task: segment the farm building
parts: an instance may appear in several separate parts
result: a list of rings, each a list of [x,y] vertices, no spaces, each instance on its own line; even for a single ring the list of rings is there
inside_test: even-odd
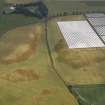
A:
[[[87,20],[92,26],[95,31],[104,44],[105,44],[105,14],[103,13],[98,14],[100,13],[98,13],[94,13],[96,14],[88,14],[86,15],[87,19]]]
[[[85,20],[83,21],[70,21],[58,22],[59,27],[67,43],[69,48],[82,48],[97,47],[103,47],[104,45],[93,29],[91,27],[87,21]],[[80,27],[82,28],[77,28]]]
[[[84,14],[85,18],[84,20],[72,21],[58,21],[57,23],[60,30],[69,48],[84,48],[99,47],[105,47],[105,14],[103,13],[89,13],[85,15]],[[79,28],[80,27],[82,28]]]

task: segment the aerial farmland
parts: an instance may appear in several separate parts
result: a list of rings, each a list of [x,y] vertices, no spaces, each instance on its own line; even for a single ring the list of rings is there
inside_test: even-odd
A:
[[[66,1],[52,0],[54,1],[44,0],[0,0],[0,105],[105,105],[105,2],[84,2],[86,1],[81,2],[69,1],[71,0]]]

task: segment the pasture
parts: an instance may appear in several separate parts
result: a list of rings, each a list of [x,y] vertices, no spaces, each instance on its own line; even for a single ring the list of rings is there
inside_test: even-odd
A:
[[[11,14],[9,15],[2,15],[0,18],[0,70],[0,104],[3,105],[53,105],[65,105],[63,104],[70,105],[78,105],[77,101],[74,97],[68,90],[63,83],[59,78],[55,72],[53,71],[49,57],[45,39],[45,28],[43,23],[38,23],[38,20],[34,17],[28,17],[21,15]],[[1,9],[5,7],[4,2],[4,0],[0,2],[0,9]]]
[[[3,35],[0,38],[0,104],[3,105],[50,105],[54,104],[55,105],[65,105],[63,104],[70,105],[78,105],[77,101],[74,97],[68,90],[63,83],[56,74],[51,67],[51,65],[48,53],[45,38],[44,24],[32,24],[34,25],[30,25],[22,27],[18,27],[7,32]]]
[[[98,105],[104,105],[105,101],[105,96],[104,85],[99,84],[105,84],[105,49],[103,48],[76,49],[69,49],[65,40],[57,24],[58,21],[83,21],[85,20],[84,16],[80,15],[76,16],[77,15],[63,17],[59,17],[52,19],[48,21],[48,44],[46,41],[45,30],[45,25],[40,21],[34,17],[29,17],[18,14],[13,14],[9,15],[2,15],[0,18],[0,76],[0,105],[58,105],[80,105],[78,104],[85,105],[89,104]],[[105,10],[104,3],[97,3],[94,6],[89,3],[84,2],[82,3],[78,2],[78,3],[74,2],[66,1],[68,2],[53,0],[54,1],[45,0],[44,2],[47,6],[49,10],[49,16],[59,16],[65,13],[71,14],[74,7],[75,9],[74,11],[84,12],[87,11],[101,11]],[[49,46],[51,51],[51,55],[53,59],[55,69],[62,79],[64,80],[65,84],[63,82],[55,72],[52,67],[50,58],[48,52],[48,48],[47,43]],[[4,0],[0,0],[0,9],[2,10],[5,6]],[[74,94],[70,93],[66,86],[72,86],[73,87],[70,91],[73,89]],[[21,1],[26,3],[31,1],[30,0],[25,0]],[[15,3],[20,1],[15,1],[11,1]],[[83,101],[85,98],[86,102]],[[77,90],[78,92],[80,94],[77,94]]]

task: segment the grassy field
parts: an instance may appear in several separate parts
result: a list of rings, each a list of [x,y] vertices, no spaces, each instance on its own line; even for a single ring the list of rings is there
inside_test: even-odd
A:
[[[21,15],[11,14],[13,15],[4,15],[0,17],[0,68],[0,105],[51,105],[78,105],[77,101],[74,97],[68,90],[63,83],[58,77],[51,67],[51,64],[48,53],[45,38],[45,32],[44,28],[45,28],[43,24],[37,24],[38,20],[34,17],[28,17]],[[0,6],[1,12],[5,5],[4,0],[0,0]],[[28,24],[33,24],[34,25],[30,25]]]
[[[37,23],[38,21],[38,19],[34,17],[29,17],[21,15],[12,14],[10,15],[4,15],[0,17],[0,28],[1,32],[0,30],[0,36],[6,32],[12,29],[17,27],[26,25],[34,23]]]
[[[57,21],[68,20],[84,20],[84,16],[73,16],[61,17],[53,19],[48,22],[48,40],[51,52],[51,55],[53,59],[55,68],[59,74],[66,84],[68,86],[73,84],[74,94],[78,90],[79,94],[75,97],[71,94],[62,81],[54,71],[52,67],[48,52],[48,49],[46,45],[44,25],[37,19],[34,17],[28,17],[21,15],[12,14],[10,15],[4,15],[0,17],[0,105],[58,105],[78,105],[78,100],[77,96],[79,97],[79,102],[83,105],[91,104],[96,105],[104,105],[105,101],[104,99],[105,97],[104,85],[95,85],[98,84],[105,84],[105,65],[104,67],[105,59],[105,48],[83,49],[78,49],[72,50],[68,49],[67,45],[56,23]],[[101,10],[105,9],[105,7],[97,4],[97,6],[93,7],[89,4],[83,3],[79,3],[74,2],[54,1],[45,0],[44,2],[47,6],[49,10],[49,16],[53,16],[58,14],[66,12],[70,13],[71,10],[75,7],[75,11],[79,10],[85,11],[97,8]],[[4,0],[0,0],[0,10],[6,6]],[[81,98],[82,97],[90,103],[85,103]],[[27,3],[30,0],[26,0]],[[24,2],[26,1],[21,1]]]
[[[4,6],[5,5],[5,1],[4,0],[0,0],[0,12],[1,10]]]
[[[52,56],[54,61],[55,67],[56,68],[58,72],[64,80],[65,81],[67,85],[87,84],[101,84],[105,83],[105,65],[104,67],[105,59],[105,50],[104,48],[100,48],[84,49],[68,49],[68,47],[57,25],[57,21],[66,20],[79,20],[84,19],[83,16],[71,16],[69,17],[60,18],[52,19],[48,24],[48,35],[49,43],[51,51]]]
[[[0,104],[3,105],[52,105],[78,105],[78,104],[75,98],[69,92],[62,82],[57,76],[56,74],[51,67],[50,61],[46,46],[44,31],[44,26],[41,24],[38,24],[34,25],[26,26],[14,29],[10,31],[9,31],[0,38]]]
[[[84,86],[74,86],[72,89],[72,90],[75,95],[75,96],[78,100],[80,104],[81,105],[104,105],[105,101],[105,85],[91,85],[87,86],[88,85]]]

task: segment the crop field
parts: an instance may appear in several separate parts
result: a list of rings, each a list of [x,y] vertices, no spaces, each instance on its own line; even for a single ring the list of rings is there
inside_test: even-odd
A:
[[[105,59],[105,49],[103,48],[97,48],[79,49],[69,49],[64,38],[63,37],[62,33],[61,33],[57,24],[58,21],[67,20],[75,20],[83,19],[83,17],[81,16],[73,16],[75,17],[70,16],[72,17],[59,18],[53,19],[50,21],[49,22],[48,35],[49,43],[52,55],[54,61],[55,67],[58,72],[64,80],[67,85],[75,85],[86,84],[84,85],[91,84],[104,84],[105,82],[105,65],[104,67]]]

